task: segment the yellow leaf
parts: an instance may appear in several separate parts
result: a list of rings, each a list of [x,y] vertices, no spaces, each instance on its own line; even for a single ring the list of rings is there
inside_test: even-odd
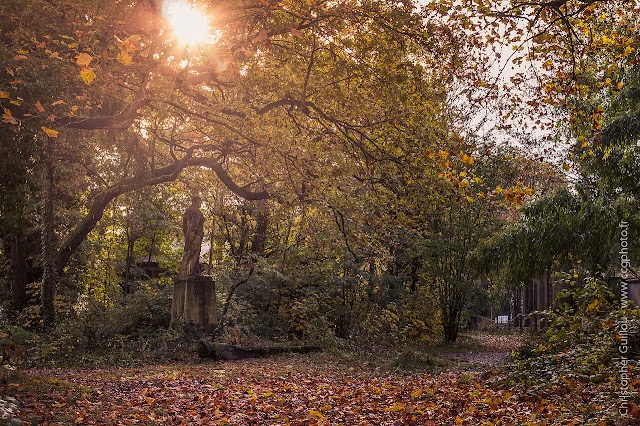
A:
[[[21,102],[15,100],[11,100],[10,103],[11,104],[16,106],[20,106],[21,104]]]
[[[59,132],[55,130],[42,126],[41,128],[46,135],[52,138],[57,138],[59,134]]]
[[[608,45],[613,45],[615,43],[614,40],[605,35],[603,35],[602,40],[603,44]]]
[[[80,72],[80,76],[85,84],[89,85],[95,80],[96,76],[96,74],[89,68],[83,68]]]
[[[40,101],[38,100],[35,105],[38,111],[42,113],[42,112],[46,111],[45,110]]]
[[[23,55],[25,55],[29,52],[26,50],[17,50],[17,53]]]
[[[311,418],[319,420],[325,419],[322,413],[318,411],[314,410],[310,410],[308,413],[308,417]]]
[[[528,187],[527,187],[524,192],[525,194],[530,196],[531,195],[533,194],[534,190],[532,188]]]
[[[384,409],[385,411],[390,412],[397,412],[404,411],[405,407],[404,404],[403,404],[396,402],[390,407]]]
[[[2,116],[3,121],[1,122],[5,123],[18,124],[18,122],[12,115],[11,111],[7,108],[3,108],[4,112]]]
[[[9,92],[0,91],[0,99],[9,99],[10,97],[8,93]]]
[[[462,162],[466,164],[471,165],[474,163],[474,159],[470,156],[466,154],[465,153],[461,159]]]
[[[443,160],[446,160],[449,156],[449,152],[444,150],[439,150],[439,154]]]
[[[417,389],[417,390],[411,393],[411,397],[416,398],[422,395],[423,391],[422,389]]]
[[[470,203],[474,202],[475,200],[474,198],[469,196],[465,196],[465,199]]]
[[[132,65],[133,63],[131,56],[128,52],[124,51],[120,51],[120,52],[117,57],[118,62],[119,62],[124,65],[129,66],[127,65]]]
[[[499,186],[498,185],[495,189],[496,194],[501,194],[503,191],[503,189]]]
[[[467,176],[467,172],[466,171],[462,171],[461,173],[460,171],[460,175],[461,177],[465,177]]]
[[[570,169],[570,165],[566,163],[564,163],[563,166],[562,166],[565,171],[569,171]]]
[[[76,63],[80,66],[85,67],[87,67],[92,60],[92,56],[86,53],[82,53],[78,55],[76,59]]]

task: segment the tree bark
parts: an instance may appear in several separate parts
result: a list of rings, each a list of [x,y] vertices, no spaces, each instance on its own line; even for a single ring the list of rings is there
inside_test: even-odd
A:
[[[10,244],[11,272],[11,294],[13,305],[18,312],[25,308],[27,299],[26,288],[28,283],[27,264],[27,248],[26,235],[22,229],[17,229],[11,236]]]
[[[53,153],[51,137],[47,142],[47,158],[45,164],[45,183],[43,221],[42,237],[43,257],[43,273],[41,287],[42,320],[45,327],[49,327],[53,325],[55,321],[55,307],[54,303],[56,290],[55,245],[54,240],[54,184],[53,161],[52,157]]]
[[[267,207],[263,202],[258,209],[255,218],[256,222],[256,226],[251,246],[252,253],[259,255],[263,255],[266,247],[267,234],[269,219],[269,215]]]
[[[134,258],[134,252],[135,244],[137,239],[135,235],[133,235],[133,230],[129,229],[128,231],[127,246],[127,253],[125,263],[125,274],[123,286],[123,293],[126,295],[131,293],[131,271]]]

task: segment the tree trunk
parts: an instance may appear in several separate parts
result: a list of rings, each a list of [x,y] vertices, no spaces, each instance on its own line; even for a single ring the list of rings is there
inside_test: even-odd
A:
[[[267,234],[268,226],[268,221],[269,215],[266,207],[266,203],[261,202],[259,207],[255,218],[256,222],[256,226],[251,246],[252,253],[259,255],[263,255],[266,247]]]
[[[123,294],[127,295],[131,293],[131,271],[134,255],[134,250],[136,239],[136,237],[132,235],[132,231],[130,229],[130,233],[127,239],[127,253],[125,263],[125,270],[123,288]]]
[[[43,325],[46,327],[52,326],[55,321],[55,307],[54,303],[56,290],[56,270],[55,265],[56,255],[54,237],[54,181],[52,151],[52,142],[50,137],[47,142],[47,158],[45,166],[45,181],[43,223],[42,235],[43,257],[43,272],[41,290],[41,300]]]
[[[11,236],[11,240],[9,245],[11,258],[11,294],[13,305],[18,312],[25,308],[27,299],[26,288],[28,283],[27,264],[27,248],[26,235],[22,229],[18,229]]]

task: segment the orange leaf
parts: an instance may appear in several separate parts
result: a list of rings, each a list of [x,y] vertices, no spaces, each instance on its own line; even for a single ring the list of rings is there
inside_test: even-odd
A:
[[[38,100],[35,105],[38,111],[42,113],[42,112],[46,111],[45,110],[40,101]]]
[[[92,60],[92,56],[86,53],[82,53],[78,55],[76,59],[76,63],[80,66],[85,67],[87,67]]]

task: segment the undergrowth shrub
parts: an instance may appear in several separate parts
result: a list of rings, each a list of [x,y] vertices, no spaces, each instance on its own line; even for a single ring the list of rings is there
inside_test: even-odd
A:
[[[86,298],[80,301],[74,308],[73,313],[62,318],[55,327],[46,334],[37,336],[31,359],[33,363],[76,364],[98,363],[103,364],[125,364],[139,359],[154,360],[190,356],[191,344],[200,337],[201,332],[198,328],[187,325],[179,325],[170,329],[172,286],[148,284],[139,286],[137,291],[121,298],[112,304],[106,304],[98,300]]]
[[[577,272],[560,276],[566,288],[557,295],[556,307],[542,313],[546,316],[548,326],[538,338],[529,342],[512,354],[516,365],[509,377],[513,380],[539,390],[550,387],[569,388],[580,384],[609,383],[612,392],[616,392],[616,385],[620,380],[620,367],[621,345],[626,344],[624,356],[630,360],[630,369],[637,369],[637,362],[640,355],[640,343],[636,332],[640,324],[640,309],[629,304],[622,305],[612,292],[610,284],[603,280],[590,277],[579,279]]]

